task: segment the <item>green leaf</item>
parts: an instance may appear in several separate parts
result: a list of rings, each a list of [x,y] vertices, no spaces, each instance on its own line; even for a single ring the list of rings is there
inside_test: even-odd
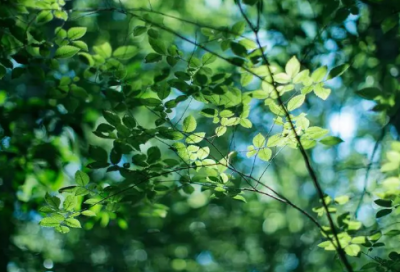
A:
[[[380,218],[384,216],[389,215],[392,211],[392,209],[384,209],[379,211],[378,211],[376,215],[376,218]]]
[[[121,121],[119,117],[116,113],[109,111],[103,111],[103,115],[106,121],[112,125],[115,126],[117,126],[121,124]]]
[[[81,49],[77,47],[68,45],[65,45],[58,48],[55,53],[55,58],[63,59],[70,58],[77,54]]]
[[[90,169],[99,169],[108,167],[110,164],[108,162],[94,161],[96,162],[89,163],[86,167]]]
[[[129,45],[127,46],[122,46],[117,48],[113,53],[113,57],[123,60],[127,60],[135,56],[138,52],[137,48],[138,47]]]
[[[150,54],[146,55],[145,59],[145,63],[151,63],[158,62],[162,60],[162,55],[155,53],[148,53]]]
[[[305,130],[305,134],[307,134],[310,138],[315,139],[321,138],[329,132],[327,129],[323,129],[319,127],[317,127],[313,126],[315,127],[310,127]]]
[[[78,185],[83,186],[87,185],[90,181],[90,180],[89,176],[85,173],[79,170],[75,173],[75,181]]]
[[[288,76],[293,79],[299,72],[300,70],[300,63],[296,57],[294,55],[287,63],[285,67],[285,71]]]
[[[159,148],[157,147],[150,147],[147,151],[147,162],[150,164],[154,163],[159,160],[161,159],[161,153]]]
[[[186,117],[183,122],[183,131],[186,132],[192,132],[196,129],[197,125],[196,119],[191,115],[190,115]]]
[[[132,157],[132,162],[135,166],[136,165],[144,167],[147,167],[148,165],[146,161],[147,160],[147,156],[144,154],[137,154]]]
[[[133,35],[136,36],[138,36],[146,32],[147,31],[147,27],[143,26],[136,26],[133,31]]]
[[[366,88],[356,91],[356,94],[360,96],[365,99],[369,100],[373,100],[377,97],[381,95],[382,93],[378,88],[374,87],[369,87],[367,88]]]
[[[388,172],[396,170],[399,168],[399,164],[397,163],[391,162],[387,162],[389,163],[384,163],[381,167],[380,171],[383,172]]]
[[[96,216],[96,213],[90,210],[86,210],[86,211],[81,212],[81,214],[88,217],[92,217]]]
[[[89,96],[88,95],[86,91],[86,90],[81,87],[77,86],[74,84],[72,84],[70,88],[70,94],[75,97],[83,99],[85,99]]]
[[[249,158],[256,155],[257,153],[257,151],[253,145],[247,147],[248,152],[246,154],[247,157]]]
[[[74,196],[68,195],[70,196],[67,196],[63,203],[63,206],[64,210],[69,211],[73,210],[76,204],[76,200]]]
[[[202,61],[203,65],[207,65],[213,63],[215,60],[216,62],[217,57],[215,55],[208,52],[206,52],[202,57]]]
[[[236,195],[233,197],[231,198],[242,202],[247,203],[246,199],[241,195]]]
[[[378,206],[385,207],[392,207],[393,204],[391,200],[378,199],[374,201],[376,205],[377,204]]]
[[[210,152],[210,148],[208,147],[202,147],[204,148],[200,148],[197,152],[197,155],[198,159],[202,160],[206,158],[206,156],[207,158]]]
[[[325,139],[320,140],[321,143],[328,146],[334,146],[339,144],[343,142],[343,140],[341,138],[333,136],[328,136],[324,138]]]
[[[50,217],[43,218],[40,222],[39,221],[40,226],[47,227],[56,227],[60,225],[60,223],[64,221],[64,217],[63,216],[58,214],[55,214]]]
[[[347,255],[352,256],[357,256],[361,250],[360,246],[354,244],[350,244],[352,245],[349,245],[344,249]]]
[[[55,12],[54,10],[54,15],[55,17],[63,20],[66,21],[68,20],[68,13],[66,11],[62,10],[56,10]]]
[[[70,229],[68,227],[64,226],[56,226],[55,229],[57,231],[64,234],[69,233]]]
[[[152,107],[156,107],[160,105],[161,103],[162,102],[158,99],[154,98],[147,98],[145,99],[141,99],[142,104],[146,106]]]
[[[385,235],[389,237],[394,237],[400,235],[400,230],[392,230],[388,231],[388,232],[383,235]]]
[[[370,262],[372,263],[368,263],[362,266],[360,270],[364,271],[365,270],[369,270],[373,268],[379,267],[380,265],[381,264],[374,262]]]
[[[287,109],[289,110],[287,111],[293,111],[293,110],[298,108],[304,103],[305,99],[305,95],[301,94],[301,95],[294,96],[288,103]]]
[[[89,154],[97,161],[103,162],[107,162],[108,158],[107,151],[100,147],[96,146],[90,145],[89,150]]]
[[[343,64],[333,68],[329,73],[327,79],[332,79],[341,75],[351,66],[348,64]]]
[[[300,72],[293,78],[292,82],[295,84],[301,83],[309,78],[309,70],[304,70]]]
[[[137,124],[136,120],[132,117],[128,115],[125,115],[122,120],[125,126],[130,129],[135,128]]]
[[[221,137],[222,136],[226,133],[227,129],[227,127],[225,126],[220,126],[215,129],[215,134],[216,132],[217,137]]]
[[[273,75],[273,77],[274,81],[278,83],[285,84],[290,82],[290,76],[285,73],[279,73],[275,75]]]
[[[76,219],[72,218],[69,218],[64,221],[66,225],[72,228],[81,228],[81,226],[80,222]]]
[[[43,10],[37,15],[36,20],[35,20],[37,24],[45,24],[49,22],[53,19],[53,15],[51,11],[47,10]]]
[[[285,139],[283,138],[282,138],[281,134],[275,134],[268,138],[267,145],[267,147],[272,147],[282,145],[280,144],[284,143]]]
[[[352,238],[351,243],[356,244],[363,244],[367,242],[367,240],[365,236],[359,236]]]
[[[107,42],[104,43],[100,45],[94,46],[93,49],[95,52],[97,54],[104,58],[110,58],[112,53],[112,49],[111,45]]]
[[[340,205],[343,205],[347,203],[350,199],[350,197],[346,195],[342,195],[344,196],[339,196],[334,199],[334,201]]]
[[[81,196],[89,194],[89,192],[86,188],[82,187],[78,187],[75,191],[75,196]]]
[[[331,90],[326,88],[323,88],[322,84],[317,84],[314,88],[314,93],[320,98],[324,100],[326,100],[329,96],[331,92]]]
[[[84,201],[85,204],[92,205],[98,204],[101,200],[102,199],[94,198],[89,198],[91,199],[86,199],[88,200]]]
[[[186,143],[191,144],[197,143],[201,142],[204,138],[205,136],[205,132],[197,132],[192,134],[186,138]]]
[[[80,50],[88,51],[88,47],[86,43],[82,41],[72,41],[71,44],[76,47],[82,49]]]
[[[45,198],[46,203],[50,206],[57,210],[58,210],[60,205],[61,201],[58,197],[49,195],[50,194],[46,193]]]
[[[368,236],[368,239],[375,242],[376,241],[377,241],[382,237],[382,233],[379,231],[375,233],[370,236]]]
[[[184,138],[184,136],[181,132],[177,131],[170,130],[168,131],[160,131],[158,135],[166,139],[175,140],[180,140]]]
[[[149,37],[154,38],[155,38],[155,39],[159,37],[158,31],[156,29],[150,28],[147,33],[148,33]]]
[[[323,80],[327,73],[327,67],[325,66],[323,66],[317,69],[312,73],[311,77],[314,83],[315,82],[321,82]]]
[[[253,139],[253,144],[256,148],[260,148],[264,146],[266,142],[266,140],[264,136],[260,133],[258,133]]]
[[[386,153],[386,156],[387,158],[390,162],[399,164],[400,162],[400,152],[394,151],[390,151]]]
[[[246,86],[251,83],[251,82],[253,79],[254,78],[252,74],[248,73],[245,73],[241,74],[241,85]]]
[[[259,151],[258,156],[259,158],[264,161],[269,161],[272,156],[272,152],[271,149],[267,148],[263,148]]]
[[[241,35],[245,31],[246,23],[247,22],[241,21],[236,23],[232,26],[232,32],[236,34],[237,35]]]
[[[252,128],[252,122],[248,119],[240,119],[240,125],[245,128]]]
[[[166,47],[164,43],[161,39],[157,39],[149,38],[149,43],[153,50],[158,53],[162,55],[166,55],[167,53],[167,51]]]
[[[247,55],[247,50],[244,46],[240,44],[235,42],[231,42],[230,45],[232,51],[235,55],[244,57],[245,56]]]
[[[47,213],[51,213],[55,212],[55,209],[47,205],[45,206],[43,206],[39,208],[39,212]]]
[[[84,36],[87,30],[87,28],[85,27],[73,27],[68,30],[67,35],[68,39],[72,40],[76,40]]]

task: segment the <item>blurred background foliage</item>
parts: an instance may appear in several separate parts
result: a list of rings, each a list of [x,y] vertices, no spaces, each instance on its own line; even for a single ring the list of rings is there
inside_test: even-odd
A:
[[[112,143],[94,136],[92,132],[102,120],[101,110],[115,106],[102,91],[112,85],[112,79],[101,84],[84,79],[85,67],[77,58],[59,62],[35,53],[31,41],[53,40],[58,27],[88,27],[83,40],[90,48],[108,41],[114,49],[128,42],[140,48],[141,52],[125,64],[126,80],[139,89],[151,84],[156,76],[162,74],[164,65],[146,64],[144,58],[151,48],[144,36],[133,36],[131,31],[144,23],[113,9],[132,10],[140,14],[148,13],[181,35],[218,51],[218,44],[208,40],[201,27],[230,27],[243,19],[233,0],[103,0],[43,1],[23,0],[1,0],[0,5],[0,73],[2,78],[0,82],[0,271],[308,271],[343,271],[336,255],[316,246],[323,240],[318,229],[298,212],[266,197],[249,192],[245,194],[246,203],[227,199],[209,199],[207,193],[184,194],[178,191],[159,196],[150,216],[142,216],[146,206],[140,202],[123,205],[117,212],[107,212],[95,206],[96,217],[83,219],[82,228],[63,235],[38,225],[43,215],[37,209],[43,204],[45,192],[56,193],[60,187],[73,184],[73,173],[93,161],[88,152],[89,145],[99,145],[109,150]],[[330,134],[340,137],[345,141],[331,149],[319,144],[309,152],[325,191],[332,197],[347,194],[352,199],[343,209],[362,222],[368,230],[375,228],[385,232],[397,228],[395,215],[375,221],[376,206],[373,202],[384,175],[378,169],[391,140],[399,138],[400,127],[399,64],[399,20],[400,2],[387,0],[278,0],[264,0],[259,33],[269,59],[274,64],[282,67],[294,54],[305,67],[312,69],[325,65],[330,68],[346,63],[351,67],[340,77],[329,82],[332,93],[326,102],[313,97],[307,99],[305,108],[311,123],[330,130]],[[285,149],[275,157],[263,178],[264,182],[275,188],[308,212],[320,204],[298,150]],[[255,124],[250,131],[238,130],[233,141],[232,133],[214,143],[226,154],[232,144],[239,150],[245,150],[249,134],[271,129],[273,115],[260,104],[255,104],[249,119]],[[64,76],[75,79],[78,86],[84,89],[84,97],[50,93],[49,86]],[[157,33],[166,41],[176,44],[185,55],[201,57],[204,51],[162,30]],[[122,181],[119,175],[94,169],[90,174],[93,181],[104,184],[117,184]],[[386,240],[383,248],[373,248],[368,254],[385,258],[388,252],[399,250],[399,236]],[[199,112],[203,105],[188,100],[172,111],[170,119],[178,121],[186,110]],[[134,113],[139,124],[151,124],[157,119],[150,111],[140,108]],[[52,15],[42,14],[42,22],[36,19],[48,3],[61,5],[66,12]],[[239,156],[235,162],[237,167],[247,174],[254,165],[253,160]],[[234,72],[233,67],[217,60],[211,67],[214,71]],[[355,269],[369,261],[369,256],[350,259]],[[257,10],[248,4],[244,10],[254,22],[257,16]],[[253,171],[256,176],[261,174],[266,165],[256,163]],[[42,44],[39,50],[52,52],[51,44]],[[356,209],[365,185],[366,194],[356,214]],[[213,129],[198,121],[200,127],[206,132]],[[252,38],[251,30],[247,28],[243,36]],[[172,16],[194,22],[189,23]]]

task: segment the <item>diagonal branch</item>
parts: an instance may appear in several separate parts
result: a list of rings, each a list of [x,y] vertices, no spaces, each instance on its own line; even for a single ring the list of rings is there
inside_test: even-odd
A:
[[[310,160],[302,144],[299,136],[295,129],[293,122],[287,109],[277,89],[277,85],[273,78],[271,68],[270,70],[269,62],[265,54],[259,38],[258,31],[251,23],[247,16],[244,12],[239,0],[237,1],[240,11],[242,15],[248,23],[253,32],[255,36],[256,42],[258,46],[261,51],[261,55],[264,61],[268,71],[271,76],[272,83],[275,94],[276,93],[278,102],[281,107],[284,110],[285,116],[289,122],[292,130],[295,136],[300,151],[306,165],[306,167],[316,189],[319,197],[321,201],[326,212],[330,227],[337,244],[336,250],[341,260],[349,272],[352,272],[353,270],[340,243],[335,225],[332,217],[329,212],[328,206],[325,200],[325,196],[321,186],[318,180],[316,173],[312,167]]]

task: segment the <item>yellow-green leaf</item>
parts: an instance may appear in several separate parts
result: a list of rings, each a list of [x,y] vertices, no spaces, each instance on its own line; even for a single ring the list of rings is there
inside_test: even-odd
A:
[[[287,63],[285,67],[285,71],[287,75],[291,78],[293,78],[299,73],[300,69],[300,63],[296,57],[294,55]]]
[[[266,142],[266,140],[264,136],[260,133],[258,133],[253,139],[253,144],[256,148],[260,148],[264,146]]]
[[[301,94],[301,95],[294,96],[288,103],[287,109],[289,110],[287,111],[291,111],[298,108],[304,103],[305,99],[305,95]]]
[[[323,66],[317,69],[312,73],[311,77],[314,82],[321,82],[323,80],[327,73],[327,67],[325,66]]]
[[[64,221],[66,225],[72,228],[81,228],[81,226],[80,222],[76,219],[72,218],[69,218]]]
[[[197,125],[196,119],[191,115],[190,115],[186,117],[183,122],[183,131],[186,132],[192,132],[196,129]]]
[[[263,148],[259,151],[258,156],[259,158],[264,161],[269,161],[272,155],[272,153],[271,149],[267,148]]]
[[[186,142],[186,143],[191,144],[197,143],[202,141],[204,139],[205,135],[205,133],[203,132],[196,132],[198,133],[194,133],[187,137]]]

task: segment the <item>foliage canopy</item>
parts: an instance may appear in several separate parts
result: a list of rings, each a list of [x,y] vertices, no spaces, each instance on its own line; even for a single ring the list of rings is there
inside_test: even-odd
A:
[[[400,271],[399,227],[400,201],[399,82],[399,20],[400,2],[385,0],[297,0],[268,1],[264,0],[145,1],[18,0],[1,2],[0,17],[0,167],[1,271],[33,271],[47,269],[58,271],[84,270],[111,271]]]

